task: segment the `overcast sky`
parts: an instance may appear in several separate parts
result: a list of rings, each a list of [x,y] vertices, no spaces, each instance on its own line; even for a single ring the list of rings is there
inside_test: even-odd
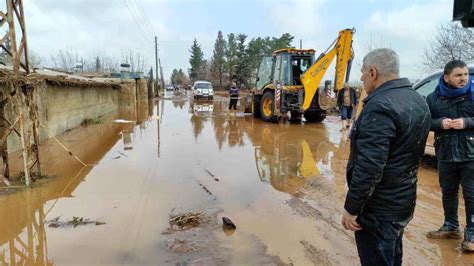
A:
[[[158,35],[159,53],[164,71],[164,75],[167,80],[173,68],[182,68],[185,72],[189,67],[189,49],[195,37],[202,46],[205,58],[211,58],[213,47],[218,31],[222,30],[224,34],[233,33],[245,33],[250,41],[251,37],[278,36],[287,32],[296,37],[293,45],[298,47],[301,38],[305,48],[315,48],[318,53],[325,50],[337,36],[339,29],[355,27],[357,31],[354,37],[354,46],[356,54],[356,63],[352,71],[351,80],[358,79],[360,75],[360,61],[371,42],[373,47],[391,47],[400,55],[402,76],[413,78],[420,78],[420,60],[425,49],[439,24],[450,22],[452,15],[452,0],[302,0],[271,1],[227,0],[97,0],[25,0],[25,8],[29,48],[41,56],[46,65],[51,54],[60,49],[74,50],[84,57],[98,51],[105,51],[120,58],[121,51],[131,49],[139,51],[146,57],[150,66],[154,66],[154,35]]]

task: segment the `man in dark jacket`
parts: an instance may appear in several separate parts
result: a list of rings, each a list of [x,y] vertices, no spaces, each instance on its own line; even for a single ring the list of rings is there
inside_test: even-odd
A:
[[[441,228],[426,235],[431,238],[452,238],[459,239],[463,237],[459,228],[458,213],[458,196],[459,186],[463,186],[463,194],[465,202],[466,218],[466,228],[464,234],[464,240],[462,244],[462,249],[468,251],[474,251],[474,101],[474,82],[470,80],[467,66],[463,61],[454,60],[446,64],[443,75],[439,78],[439,83],[434,92],[426,98],[432,115],[432,123],[431,128],[435,133],[435,146],[438,162],[439,180],[442,191],[442,197],[444,213],[444,222]]]
[[[352,118],[353,109],[354,109],[357,104],[357,97],[356,93],[354,89],[350,87],[348,83],[344,83],[344,88],[339,91],[337,99],[337,105],[339,109],[341,114],[342,126],[342,130],[347,129],[345,128],[350,128],[350,122]]]
[[[428,107],[424,99],[412,89],[408,79],[399,78],[399,60],[397,54],[389,49],[376,49],[367,54],[363,60],[361,80],[368,95],[364,100],[364,108],[351,130],[351,150],[346,172],[349,189],[347,193],[342,220],[344,228],[355,231],[355,238],[360,259],[362,265],[402,265],[402,240],[404,229],[413,216],[416,199],[417,171],[424,151],[426,139],[430,128],[430,116]]]
[[[237,109],[237,105],[239,97],[239,89],[236,84],[236,82],[232,82],[231,86],[229,90],[229,95],[230,99],[229,106],[229,116],[233,109],[234,115]]]

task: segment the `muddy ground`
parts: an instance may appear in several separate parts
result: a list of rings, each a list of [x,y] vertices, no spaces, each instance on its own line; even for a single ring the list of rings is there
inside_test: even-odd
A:
[[[41,156],[45,172],[53,178],[36,182],[31,189],[13,192],[0,187],[0,263],[49,265],[76,264],[228,265],[349,265],[359,263],[353,234],[343,229],[340,220],[346,187],[344,174],[349,150],[346,132],[340,132],[338,117],[330,117],[322,124],[281,123],[277,124],[265,123],[239,112],[234,117],[227,114],[227,98],[217,96],[211,101],[195,101],[185,92],[166,92],[160,100],[140,103],[135,110],[102,118],[102,123],[78,128],[60,136],[60,140],[89,165],[84,167],[52,140],[42,143]],[[414,219],[407,228],[404,243],[404,261],[409,265],[473,265],[474,255],[462,253],[459,248],[461,240],[427,240],[425,233],[440,226],[442,221],[441,195],[435,168],[424,166],[419,172],[418,203]],[[198,226],[184,230],[170,224],[170,214],[202,211]],[[228,217],[236,224],[236,230],[223,230],[222,217]],[[69,221],[101,221],[75,225]],[[464,225],[464,207],[460,208],[460,219]],[[58,226],[50,226],[55,220]]]

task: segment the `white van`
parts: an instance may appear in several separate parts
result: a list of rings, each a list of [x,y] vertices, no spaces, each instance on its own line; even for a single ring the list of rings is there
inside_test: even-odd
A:
[[[195,81],[193,87],[193,95],[194,99],[204,98],[208,99],[213,100],[213,90],[212,83],[207,81]]]

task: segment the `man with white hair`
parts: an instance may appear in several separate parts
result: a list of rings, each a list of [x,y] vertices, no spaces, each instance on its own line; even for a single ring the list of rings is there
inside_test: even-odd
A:
[[[375,49],[364,57],[363,62],[361,80],[368,95],[364,100],[364,108],[351,129],[351,150],[346,172],[348,187],[342,220],[343,228],[354,231],[359,256],[362,265],[401,265],[403,252],[402,243],[404,229],[413,216],[416,200],[417,171],[424,151],[426,139],[430,128],[431,119],[429,109],[424,99],[412,89],[408,79],[399,77],[399,60],[397,55],[392,49]]]

